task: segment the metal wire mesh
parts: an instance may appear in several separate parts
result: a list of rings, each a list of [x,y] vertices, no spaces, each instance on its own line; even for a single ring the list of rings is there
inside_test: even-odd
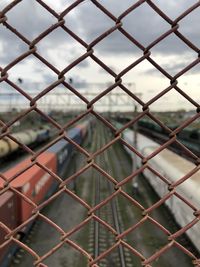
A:
[[[173,246],[176,246],[190,257],[194,266],[200,266],[200,259],[197,259],[195,255],[177,241],[177,237],[184,233],[198,222],[200,218],[200,211],[187,200],[176,192],[176,187],[191,177],[191,175],[199,170],[199,157],[192,152],[179,141],[175,135],[200,117],[200,105],[182,90],[178,85],[178,79],[200,62],[200,49],[179,31],[179,22],[200,6],[199,0],[173,21],[151,0],[142,0],[138,1],[117,17],[108,10],[99,1],[91,0],[90,4],[101,11],[106,16],[113,21],[113,26],[97,37],[91,43],[87,43],[65,25],[65,21],[69,13],[76,9],[84,0],[75,1],[59,14],[42,0],[35,1],[55,18],[57,22],[38,35],[33,41],[29,40],[11,25],[7,17],[7,13],[18,5],[22,0],[15,0],[6,6],[0,13],[0,24],[13,34],[28,46],[27,51],[16,58],[5,67],[0,67],[1,76],[0,81],[8,84],[15,90],[25,97],[29,102],[30,106],[18,116],[9,122],[0,121],[1,129],[1,133],[0,138],[8,137],[18,144],[24,150],[31,155],[31,163],[20,172],[15,174],[8,181],[2,172],[0,176],[5,182],[3,187],[0,192],[2,194],[10,190],[30,204],[34,209],[32,216],[26,220],[21,225],[14,229],[9,229],[9,227],[1,222],[0,227],[7,232],[6,241],[1,245],[1,249],[8,244],[13,242],[17,244],[33,256],[36,259],[34,265],[40,267],[45,266],[42,262],[61,247],[64,243],[68,244],[87,258],[90,266],[98,266],[98,262],[109,254],[114,249],[119,246],[126,247],[135,255],[141,259],[142,266],[152,266],[155,260],[167,251]],[[121,187],[127,183],[135,176],[149,166],[148,161],[157,155],[172,143],[177,143],[190,157],[194,159],[196,166],[193,170],[175,183],[169,183],[169,193],[154,205],[147,209],[143,208],[136,200],[131,203],[140,207],[144,216],[142,220],[119,234],[113,228],[113,232],[116,234],[116,243],[102,254],[95,258],[69,238],[73,233],[77,231],[91,220],[97,220],[110,230],[109,225],[105,224],[94,212],[119,194],[130,200],[130,196]],[[64,181],[57,175],[48,168],[39,162],[38,158],[42,152],[61,139],[63,139],[74,144],[79,152],[84,154],[87,158],[87,164],[66,180]],[[38,152],[35,152],[12,136],[10,128],[14,123],[33,111],[37,113],[58,129],[59,134],[55,139]],[[30,55],[35,57],[55,73],[58,77],[57,81],[53,83],[36,96],[32,97],[16,83],[12,82],[9,78],[9,71]],[[71,37],[85,49],[85,53],[83,54],[62,70],[58,69],[44,58],[37,50],[37,44],[44,38],[58,28],[60,28]],[[86,104],[87,110],[66,124],[62,126],[47,114],[38,108],[37,101],[48,93],[60,84],[79,98]],[[87,58],[90,58],[112,77],[114,81],[109,87],[90,101],[78,90],[65,80],[65,76],[69,71]],[[171,28],[145,47],[123,28],[123,19],[138,8],[144,4],[145,3],[167,22]],[[128,41],[139,49],[144,54],[118,74],[95,55],[95,46],[116,31],[125,37]],[[145,103],[139,97],[129,90],[122,80],[123,76],[143,61],[147,61],[151,64],[169,80],[169,86]],[[117,141],[121,141],[126,146],[140,157],[143,162],[143,166],[119,183],[115,177],[111,176],[95,163],[94,159]],[[142,107],[142,111],[122,128],[118,130],[100,113],[94,110],[95,104],[104,96],[110,92],[117,87],[127,94]],[[73,125],[88,114],[92,114],[115,134],[115,138],[92,154],[68,138],[65,131],[69,126]],[[36,165],[48,173],[56,180],[60,183],[58,191],[50,197],[43,203],[39,205],[34,204],[25,194],[21,193],[11,186],[11,182],[18,176],[34,165]],[[157,149],[148,157],[143,156],[132,146],[123,139],[121,134],[127,128],[135,124],[146,115],[168,132],[169,139]],[[115,191],[111,194],[109,198],[101,202],[101,204],[92,207],[73,192],[68,189],[66,185],[90,167],[98,170],[105,178],[110,180],[115,187]],[[179,72],[172,76],[157,62],[151,57],[151,49],[172,34],[176,35],[184,44],[196,54],[196,59]],[[88,218],[83,221],[68,232],[66,232],[40,212],[43,207],[48,205],[54,199],[63,192],[68,194],[82,205],[88,210]],[[196,108],[196,114],[187,120],[174,130],[170,129],[151,112],[151,105],[166,94],[174,89]],[[40,218],[49,224],[59,232],[61,236],[60,243],[41,257],[27,245],[16,238],[16,233],[36,218]],[[173,234],[158,222],[151,217],[151,211],[157,208],[174,194],[193,210],[194,214],[193,220],[187,225],[180,230]],[[129,232],[141,226],[145,221],[149,221],[161,229],[168,237],[168,244],[158,250],[148,258],[146,258],[134,248],[129,245],[124,239]],[[159,177],[167,183],[165,177],[159,172]]]

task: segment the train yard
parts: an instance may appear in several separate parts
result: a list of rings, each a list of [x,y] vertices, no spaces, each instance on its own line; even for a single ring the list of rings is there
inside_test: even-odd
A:
[[[166,1],[139,0],[133,1],[106,1],[86,0],[68,1],[32,0],[28,1],[16,0],[0,0],[0,7],[0,108],[0,267],[200,267],[200,100],[198,92],[199,87],[200,59],[199,34],[200,0]]]
[[[121,187],[125,193],[126,197],[118,192],[112,182],[96,168],[90,168],[73,179],[68,185],[69,190],[74,193],[91,207],[90,212],[78,202],[71,196],[65,192],[61,194],[42,210],[42,214],[62,228],[65,232],[72,231],[69,239],[77,244],[90,254],[92,258],[90,264],[97,264],[101,267],[120,266],[128,267],[133,266],[137,267],[142,266],[142,261],[150,257],[158,250],[167,245],[168,241],[168,235],[153,224],[151,220],[156,220],[166,228],[171,233],[178,231],[179,227],[168,209],[163,205],[151,212],[150,221],[142,212],[159,201],[158,193],[156,194],[150,182],[141,174],[133,179],[137,180],[139,191],[133,191],[132,183],[132,179]],[[37,219],[27,235],[23,237],[22,242],[28,246],[42,257],[43,263],[50,267],[57,266],[65,267],[69,266],[80,267],[88,266],[88,261],[82,254],[72,248],[69,240],[63,243],[59,250],[52,250],[54,246],[59,246],[60,235],[51,226],[41,219]],[[113,177],[119,182],[125,178],[130,176],[132,172],[132,161],[130,157],[120,141],[119,141],[95,157],[94,164],[106,172]],[[172,246],[166,253],[157,258],[153,262],[153,266],[157,267],[180,266],[186,267],[193,266],[192,262],[195,258],[182,252],[177,246]],[[97,123],[90,134],[88,134],[81,146],[91,153],[94,153],[108,143],[113,137],[113,133],[107,129],[101,123]],[[75,153],[70,158],[70,162],[63,167],[62,172],[62,177],[71,177],[85,165],[86,158],[83,154]],[[35,259],[21,247],[14,256],[10,266],[15,267],[33,266]],[[194,255],[199,256],[197,251],[185,235],[179,237],[179,243],[188,248]],[[80,230],[73,233],[73,226],[81,224],[84,220],[88,222],[79,229]],[[124,244],[118,244],[115,237],[123,235]],[[145,220],[140,227],[136,226],[140,220]],[[48,251],[53,251],[51,257],[48,257]],[[91,138],[96,141],[91,143]],[[130,135],[133,137],[132,130]]]

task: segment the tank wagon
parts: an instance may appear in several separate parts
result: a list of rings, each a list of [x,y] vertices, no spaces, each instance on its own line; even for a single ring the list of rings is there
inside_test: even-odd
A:
[[[21,132],[13,134],[11,135],[18,141],[23,144],[28,146],[34,144],[38,144],[47,140],[50,138],[50,132],[48,127],[44,127],[46,128],[35,130],[28,130]],[[11,139],[8,137],[3,137],[5,138],[0,139],[0,158],[7,156],[12,153],[19,149],[19,145]]]
[[[178,139],[187,147],[192,151],[198,156],[200,156],[200,129],[192,128],[186,128],[177,133],[177,135]],[[146,135],[151,136],[156,139],[166,141],[169,137],[169,133],[168,133],[162,128],[157,124],[148,120],[142,120],[138,122],[138,126],[141,133],[148,134]],[[167,125],[171,130],[175,130],[179,126],[176,124],[169,124]],[[175,146],[175,144],[172,145]]]
[[[27,220],[30,219],[36,206],[53,194],[58,186],[58,180],[36,164],[29,168],[28,167],[31,163],[31,159],[27,158],[2,174],[7,180],[12,178],[17,173],[22,173],[10,183],[11,188],[0,196],[0,267],[7,267],[12,256],[16,250],[16,246],[8,240],[7,244],[3,246],[7,234],[13,229],[22,224]],[[64,140],[60,140],[40,155],[37,159],[38,162],[48,168],[52,172],[59,176],[63,180],[65,179],[64,175],[68,166],[74,150],[73,148],[73,144]],[[70,130],[66,133],[70,139],[80,145],[86,136],[88,130],[91,126],[93,122],[91,120],[79,124],[74,128]],[[33,222],[33,220],[29,225],[21,228],[18,233],[18,237],[27,233]],[[18,194],[12,191],[12,188],[16,189],[19,193],[23,193],[29,200],[28,202]],[[5,181],[0,177],[0,188],[1,190],[4,186]]]
[[[168,184],[163,181],[151,171],[147,167],[143,173],[146,178],[159,196],[162,197],[169,193],[170,190],[168,185],[176,182],[187,174],[193,171],[196,166],[192,163],[173,152],[165,148],[164,150],[147,162],[150,166],[168,180],[169,184]],[[199,215],[195,214],[195,210],[194,210],[182,200],[173,194],[165,203],[167,205],[176,221],[181,227],[188,225],[192,222],[197,219]],[[200,174],[198,170],[187,180],[180,184],[176,188],[176,192],[182,196],[188,201],[198,210],[200,209]],[[137,145],[137,149],[143,156],[145,158],[156,150],[159,146],[157,143],[146,137],[138,133]],[[187,230],[186,234],[197,249],[200,253],[200,224],[199,222]],[[130,130],[125,130],[123,136],[123,137],[129,144],[133,145],[133,132]],[[142,159],[137,156],[137,166],[141,167],[142,163]],[[132,156],[132,152],[127,148],[126,149]]]

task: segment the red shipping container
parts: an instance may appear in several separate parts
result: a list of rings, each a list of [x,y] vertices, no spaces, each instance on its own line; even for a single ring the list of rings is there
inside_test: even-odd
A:
[[[36,165],[34,165],[16,178],[10,184],[26,196],[32,201],[36,204],[40,204],[48,193],[51,188],[55,183],[55,179],[49,173],[45,171],[41,168]],[[18,206],[19,211],[20,211],[18,224],[20,224],[29,218],[32,214],[32,210],[34,209],[33,205],[29,204],[28,202],[24,200],[21,197],[17,197],[19,203]],[[55,154],[48,154],[44,153],[38,157],[37,161],[41,164],[45,166],[50,170],[56,173],[56,158]],[[30,166],[31,162],[30,159],[27,159],[22,162],[18,164],[14,167],[4,173],[4,176],[8,179],[14,176],[14,175],[28,166]],[[0,179],[0,188],[3,184],[3,179]]]
[[[17,210],[18,210],[15,195],[10,191],[8,191],[1,195],[0,196],[0,222],[4,224],[9,228],[12,230],[13,229],[17,226],[17,215],[18,217]],[[7,245],[0,250],[0,261],[1,263],[4,258],[5,260],[5,255],[9,256],[8,252],[10,247],[11,246]],[[3,244],[5,240],[5,235],[6,237],[7,233],[1,226],[0,229],[0,245],[2,245]]]

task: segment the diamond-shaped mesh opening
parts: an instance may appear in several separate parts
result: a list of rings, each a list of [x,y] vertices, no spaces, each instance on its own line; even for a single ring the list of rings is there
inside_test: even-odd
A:
[[[152,42],[169,29],[169,25],[151,8],[148,4],[144,3],[124,18],[123,23],[124,21],[124,28],[129,34],[135,38],[142,44],[145,46],[149,45]],[[156,30],[152,32],[152,28],[156,28]],[[134,22],[135,27],[132,27],[132,26]],[[155,26],[159,24],[159,28]],[[148,19],[151,18],[150,20]]]
[[[33,97],[35,96],[43,90],[48,86],[57,81],[57,75],[53,72],[40,61],[31,55],[30,55],[21,61],[11,69],[9,70],[9,74],[10,80],[14,83],[19,84],[20,88]],[[35,71],[35,75],[34,76],[31,75],[33,71],[34,70]],[[31,80],[30,78],[27,78],[31,76]]]
[[[148,258],[149,257],[162,247],[166,245],[168,242],[166,234],[162,232],[159,228],[150,222],[146,221],[138,228],[136,228],[132,233],[131,232],[127,238],[131,244],[135,244],[135,248],[141,252],[144,256]],[[139,241],[142,237],[144,246],[142,248],[139,244]]]
[[[78,43],[67,33],[60,27],[58,27],[55,29],[41,40],[37,45],[38,51],[46,59],[55,67],[59,69],[63,69],[72,62],[85,53],[85,50],[83,46],[82,46]]]
[[[72,18],[72,20],[75,13],[78,18],[75,23],[74,23],[70,25],[66,24],[71,30],[89,44],[91,42],[106,31],[113,26],[114,26],[112,20],[94,5],[89,2],[84,2],[86,3],[81,4],[71,11],[73,12]],[[82,24],[86,25],[80,30],[78,30],[78,26]],[[96,25],[96,29],[94,31],[94,28],[90,26],[95,24]],[[104,24],[99,23],[103,20]]]
[[[87,97],[88,100],[90,100],[95,96],[96,96],[102,91],[106,89],[108,83],[113,82],[113,78],[112,78],[107,70],[102,67],[101,67],[100,63],[93,60],[88,56],[78,63],[77,62],[76,66],[69,70],[65,75],[67,79],[67,77],[72,78],[72,87],[74,81],[74,85],[77,90],[81,90],[80,92]],[[91,75],[88,76],[88,69],[90,72],[90,68],[93,70],[91,74]],[[79,87],[77,86],[76,85],[76,81],[80,83]],[[91,82],[93,81],[93,75],[95,75],[95,82]],[[101,83],[103,79],[105,82]]]
[[[29,233],[29,240],[25,239],[21,242],[26,244],[33,250],[41,256],[48,252],[50,250],[59,243],[61,234],[53,227],[48,223],[43,220],[38,218],[35,226],[34,224],[33,227],[31,231]],[[37,237],[42,236],[42,240],[37,239],[39,238]],[[27,263],[28,265],[28,260]]]
[[[169,81],[165,75],[163,74],[156,68],[150,63],[146,60],[144,59],[143,61],[138,64],[124,75],[122,78],[124,82],[129,83],[132,79],[132,77],[136,77],[135,79],[137,86],[142,87],[142,90],[139,92],[143,95],[142,96],[141,98],[145,101],[151,100],[150,99],[150,95],[151,97],[152,92],[156,95],[169,86]],[[155,76],[155,77],[158,77],[154,79],[151,78]],[[144,80],[148,82],[147,83],[145,82],[144,84]]]
[[[14,9],[13,7],[8,14],[9,23],[14,26],[15,26],[17,30],[27,38],[31,40],[38,36],[38,35],[49,27],[56,21],[54,17],[37,3],[37,1],[30,0],[29,3],[25,2],[22,2],[16,5]],[[32,11],[32,16],[28,16],[26,15],[29,11],[31,9]],[[39,18],[41,22],[39,25],[37,22]],[[27,30],[31,27],[32,30]]]
[[[27,51],[27,45],[23,42],[16,36],[14,34],[4,27],[0,27],[1,43],[1,50],[0,63],[1,67],[4,67],[11,62],[17,57],[21,55],[23,53]],[[14,43],[15,43],[15,49],[12,49],[12,51],[8,52],[8,40],[9,40]]]
[[[80,224],[86,217],[87,219],[87,211],[85,207],[79,203],[77,199],[73,198],[73,194],[75,194],[75,190],[71,190],[71,193],[66,192],[62,192],[50,203],[42,210],[42,214],[44,215],[54,223],[57,225],[66,232],[71,231],[75,226]],[[70,205],[72,209],[71,211],[59,211],[59,206],[62,202],[63,206]],[[44,231],[44,233],[41,232],[40,235],[48,235],[48,231]],[[73,216],[74,212],[74,210],[76,210],[77,216]],[[55,213],[54,209],[55,210],[56,208],[57,212]],[[52,240],[54,240],[54,237],[52,237]],[[48,239],[46,241],[48,244]]]
[[[115,31],[105,38],[100,42],[96,44],[94,48],[96,53],[98,53],[98,57],[105,63],[109,66],[109,65],[113,67],[110,68],[117,73],[121,71],[125,68],[132,63],[137,60],[137,59],[141,53],[140,49],[126,38],[120,31],[116,30]],[[115,53],[119,53],[119,60],[116,65],[115,54]],[[130,57],[124,57],[127,53]]]

